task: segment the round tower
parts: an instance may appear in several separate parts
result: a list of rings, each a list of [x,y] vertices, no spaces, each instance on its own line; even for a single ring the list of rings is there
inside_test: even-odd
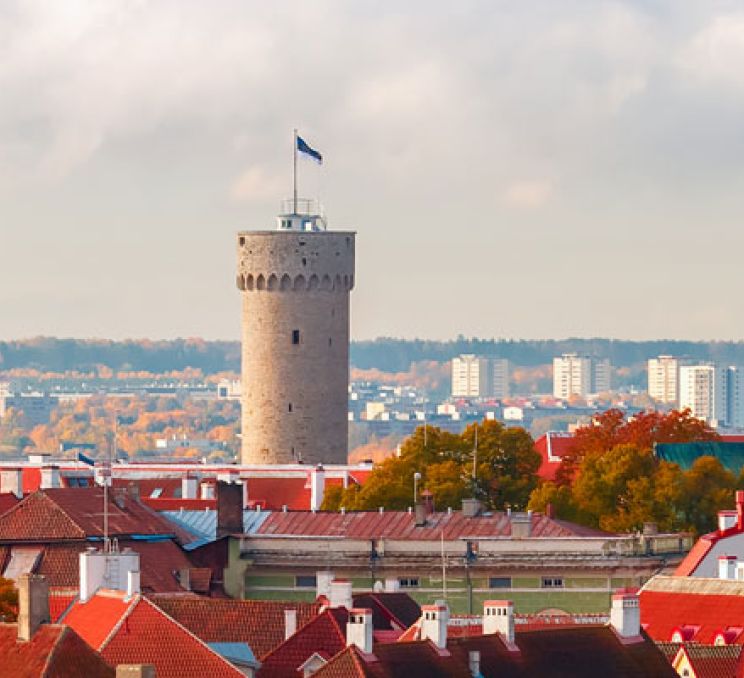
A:
[[[308,463],[347,463],[348,441],[348,405],[350,292],[354,285],[355,233],[350,231],[328,231],[319,206],[312,201],[289,201],[277,219],[278,230],[239,232],[237,244],[238,263],[237,286],[242,292],[242,464]]]

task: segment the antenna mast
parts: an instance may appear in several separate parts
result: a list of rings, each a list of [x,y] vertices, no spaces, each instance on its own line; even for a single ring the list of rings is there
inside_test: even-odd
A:
[[[442,583],[443,591],[443,597],[445,601],[447,597],[446,565],[446,561],[444,547],[444,534],[443,529],[440,534],[441,538],[441,553],[442,569],[443,585]]]

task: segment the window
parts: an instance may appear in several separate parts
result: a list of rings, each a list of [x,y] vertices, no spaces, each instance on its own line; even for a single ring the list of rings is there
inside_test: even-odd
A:
[[[290,414],[293,410],[293,408],[292,403],[289,403],[288,406],[288,411]]]
[[[512,587],[512,581],[511,577],[490,577],[489,580],[489,588],[494,589],[503,589]]]
[[[316,575],[296,575],[295,578],[295,588],[316,588],[317,584]]]
[[[542,588],[564,588],[564,581],[562,577],[542,577]]]
[[[419,588],[419,577],[407,577],[405,578],[399,578],[399,584],[401,588]]]
[[[292,330],[292,344],[295,345],[299,345],[300,341],[300,330],[298,329],[294,329],[296,330]]]

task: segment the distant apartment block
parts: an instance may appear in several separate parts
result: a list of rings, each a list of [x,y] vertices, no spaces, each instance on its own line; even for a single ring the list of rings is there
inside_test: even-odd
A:
[[[727,397],[726,404],[726,423],[729,428],[744,428],[744,366],[729,366],[726,371],[726,393]]]
[[[676,405],[679,400],[679,370],[683,363],[678,358],[667,355],[663,355],[648,360],[648,392],[650,397],[659,403],[672,405]]]
[[[240,400],[242,393],[241,381],[239,380],[221,379],[217,386],[217,398],[221,400]]]
[[[706,421],[714,426],[725,423],[727,419],[727,397],[728,385],[727,370],[713,363],[681,366],[679,372],[679,399],[680,409],[688,408],[693,416]]]
[[[457,397],[485,397],[504,398],[509,396],[509,360],[468,354],[464,354],[452,359],[452,396]]]
[[[611,366],[608,359],[597,359],[587,356],[581,356],[577,354],[564,354],[553,359],[553,393],[555,398],[567,399],[573,396],[585,397],[590,394],[604,392],[610,390],[611,382]]]

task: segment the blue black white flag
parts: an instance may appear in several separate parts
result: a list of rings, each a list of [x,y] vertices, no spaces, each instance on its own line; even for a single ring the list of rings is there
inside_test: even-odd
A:
[[[297,149],[298,151],[307,155],[314,159],[318,164],[322,164],[322,156],[319,152],[312,148],[298,135],[296,138],[297,140]]]
[[[82,453],[78,452],[77,455],[77,460],[82,462],[88,465],[93,466],[95,465],[95,460],[87,456]]]

